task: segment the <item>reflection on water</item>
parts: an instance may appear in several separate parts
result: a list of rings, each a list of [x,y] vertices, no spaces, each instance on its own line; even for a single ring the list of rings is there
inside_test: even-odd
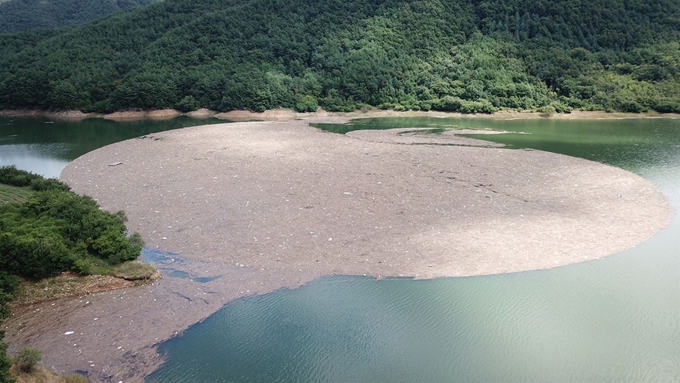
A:
[[[676,381],[680,380],[680,224],[676,215],[669,228],[637,247],[596,261],[548,270],[493,276],[423,280],[395,279],[380,280],[347,276],[328,277],[294,290],[284,290],[232,302],[207,320],[188,329],[183,336],[164,343],[159,350],[167,356],[167,363],[146,382],[560,382],[564,381],[599,382]],[[598,121],[499,121],[456,119],[379,119],[353,122],[354,128],[379,127],[465,126],[531,133],[482,136],[515,147],[528,147],[565,153],[616,165],[636,172],[656,183],[668,197],[676,211],[680,205],[680,121],[664,120]]]
[[[50,177],[55,177],[59,175],[61,171],[70,161],[60,158],[60,154],[68,150],[68,145],[60,143],[50,143],[48,144],[26,144],[2,145],[0,153],[0,166],[10,165],[14,165],[18,168],[27,170]]]
[[[212,120],[200,120],[183,117],[164,121],[142,120],[117,122],[103,119],[87,119],[80,121],[53,121],[46,118],[26,117],[0,117],[0,166],[13,165],[20,169],[28,170],[49,177],[57,178],[68,162],[90,151],[109,144],[152,133],[192,126],[226,121]]]

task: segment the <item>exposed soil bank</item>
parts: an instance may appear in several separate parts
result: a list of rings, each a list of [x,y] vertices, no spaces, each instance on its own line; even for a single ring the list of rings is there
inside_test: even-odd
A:
[[[576,111],[567,114],[559,113],[548,115],[538,112],[505,110],[490,114],[467,114],[431,111],[404,111],[382,110],[377,109],[351,112],[327,112],[321,109],[313,113],[298,113],[289,109],[282,109],[268,110],[264,112],[253,112],[245,110],[238,110],[222,113],[205,109],[200,109],[186,113],[171,109],[156,110],[120,111],[108,114],[86,113],[77,110],[56,112],[26,109],[19,110],[0,110],[0,117],[25,116],[42,116],[54,119],[77,120],[88,118],[102,118],[114,120],[133,120],[152,119],[159,120],[170,119],[183,115],[198,119],[215,118],[232,121],[283,121],[287,120],[330,117],[345,117],[349,118],[370,117],[454,117],[477,118],[506,119],[532,119],[541,118],[564,119],[624,119],[647,118],[669,118],[676,119],[680,118],[680,114],[661,114],[656,112],[636,113],[629,113],[594,111]]]
[[[148,278],[136,280],[127,280],[123,278],[109,275],[93,275],[81,276],[71,272],[64,272],[57,276],[44,279],[36,282],[30,281],[22,281],[18,294],[11,303],[10,307],[12,314],[18,314],[33,310],[33,308],[46,302],[51,302],[60,299],[77,297],[120,289],[139,286],[150,283],[161,278],[161,273],[157,271]]]
[[[282,121],[296,119],[323,118],[328,117],[362,118],[385,117],[423,117],[454,118],[481,118],[506,120],[511,119],[536,119],[540,118],[563,119],[624,119],[647,118],[680,118],[680,114],[663,114],[652,112],[635,114],[631,113],[610,113],[599,111],[576,111],[566,114],[565,113],[548,115],[538,112],[505,110],[489,114],[468,114],[432,111],[404,111],[382,110],[377,109],[351,112],[328,112],[321,110],[314,113],[299,113],[286,109],[270,110],[260,113],[240,110],[214,114],[218,118],[233,121],[252,121],[256,120],[267,121]]]
[[[483,147],[493,145],[448,134],[437,136],[399,131],[358,131],[343,135],[322,132],[308,126],[308,122],[342,122],[342,118],[318,117],[305,121],[231,123],[164,132],[107,146],[76,159],[61,174],[76,192],[92,195],[105,209],[127,211],[129,229],[140,232],[149,247],[180,254],[173,267],[195,277],[223,276],[205,284],[191,279],[165,278],[150,286],[109,292],[47,305],[7,321],[7,339],[14,347],[33,346],[45,350],[45,363],[59,372],[86,370],[93,381],[139,381],[161,363],[154,346],[207,317],[228,302],[244,296],[269,292],[284,287],[295,287],[327,274],[366,274],[381,277],[406,275],[421,278],[490,274],[544,269],[598,258],[634,246],[667,225],[672,212],[664,196],[647,180],[618,168],[546,152]]]

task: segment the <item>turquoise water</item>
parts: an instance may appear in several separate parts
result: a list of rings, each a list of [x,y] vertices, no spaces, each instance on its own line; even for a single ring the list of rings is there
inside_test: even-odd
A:
[[[330,276],[293,290],[284,290],[232,302],[202,323],[192,326],[182,335],[159,346],[167,361],[163,367],[147,378],[147,382],[585,382],[680,382],[680,221],[676,214],[669,228],[635,248],[595,261],[553,269],[504,275],[430,280],[390,279],[379,280],[352,276]],[[526,121],[497,121],[462,119],[402,119],[356,120],[350,128],[431,127],[470,127],[528,133],[481,136],[519,148],[528,147],[579,156],[632,170],[655,183],[668,197],[676,212],[680,206],[680,120],[568,121],[546,120]],[[336,130],[348,127],[325,126]]]

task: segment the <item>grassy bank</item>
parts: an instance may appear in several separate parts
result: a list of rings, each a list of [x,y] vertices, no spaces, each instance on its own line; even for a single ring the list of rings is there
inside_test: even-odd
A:
[[[31,189],[27,187],[17,187],[9,185],[0,184],[0,204],[11,203],[22,203],[26,201],[33,193]]]
[[[125,226],[126,217],[123,212],[112,213],[102,210],[90,197],[77,195],[64,183],[10,167],[1,167],[0,175],[0,320],[10,315],[10,310],[49,300],[132,286],[152,280],[157,274],[155,268],[135,260],[140,254],[143,244],[138,233],[129,235]],[[0,383],[11,382],[10,363],[4,344],[0,341]],[[42,375],[31,369],[34,374],[18,380],[28,382],[69,381]]]

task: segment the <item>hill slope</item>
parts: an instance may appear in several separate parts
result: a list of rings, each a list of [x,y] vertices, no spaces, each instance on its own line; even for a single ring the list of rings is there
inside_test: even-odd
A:
[[[154,0],[8,0],[0,2],[0,33],[6,33],[35,30],[47,30],[59,27],[83,24],[103,17],[107,15],[140,6],[150,4]]]
[[[365,104],[384,107],[488,113],[499,108],[566,110],[573,108],[632,111],[653,109],[663,112],[680,111],[680,3],[672,0],[656,0],[645,3],[628,0],[585,1],[471,0],[329,0],[321,2],[306,0],[172,0],[116,15],[82,27],[48,33],[30,33],[0,36],[0,108],[78,109],[103,112],[123,109],[175,107],[184,110],[206,107],[222,111],[245,108],[257,111],[277,107],[292,107],[302,111],[322,106],[329,110],[352,110]]]

